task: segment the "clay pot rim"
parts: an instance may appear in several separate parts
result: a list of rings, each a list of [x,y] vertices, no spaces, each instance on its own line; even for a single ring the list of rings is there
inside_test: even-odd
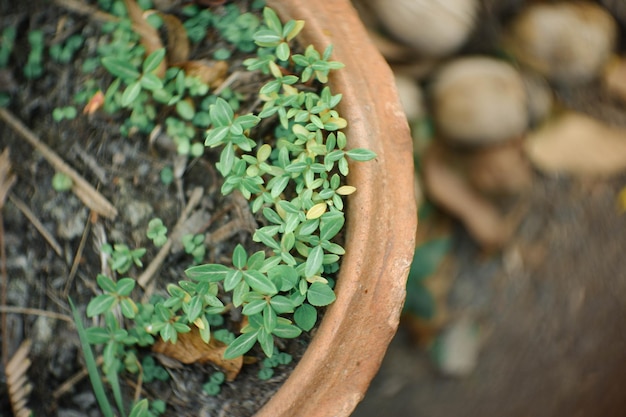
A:
[[[407,122],[401,107],[390,68],[367,37],[367,33],[349,0],[312,3],[305,0],[268,0],[268,4],[284,19],[301,19],[306,22],[301,36],[303,43],[315,45],[318,50],[324,50],[330,42],[335,46],[332,59],[342,61],[347,67],[331,74],[329,83],[334,94],[343,93],[339,111],[349,124],[346,130],[349,148],[364,147],[377,152],[377,159],[366,163],[351,163],[348,182],[357,187],[357,192],[348,199],[347,207],[346,248],[337,283],[337,301],[328,308],[307,351],[283,386],[256,415],[270,417],[285,416],[348,416],[363,397],[383,358],[388,345],[396,331],[405,297],[405,286],[414,251],[417,214],[414,192],[414,175],[412,143]]]

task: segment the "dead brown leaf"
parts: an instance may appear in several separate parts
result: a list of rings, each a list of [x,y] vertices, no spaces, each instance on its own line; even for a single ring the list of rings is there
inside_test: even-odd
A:
[[[178,343],[174,344],[167,342],[163,342],[160,338],[153,346],[152,351],[162,354],[186,364],[211,362],[225,371],[226,381],[233,381],[240,371],[243,364],[243,355],[233,359],[224,359],[223,354],[227,346],[223,343],[213,338],[212,338],[208,344],[203,341],[198,330],[194,328],[191,332],[178,334]]]
[[[5,371],[10,401],[13,413],[17,417],[26,417],[30,416],[32,412],[27,406],[28,397],[32,389],[32,385],[29,380],[27,373],[32,361],[28,358],[30,352],[31,344],[31,340],[25,340],[20,346],[6,366]]]
[[[423,174],[425,188],[430,199],[449,213],[461,221],[476,241],[486,249],[499,249],[503,247],[513,234],[514,226],[497,209],[489,200],[485,198],[472,188],[463,172],[454,164],[454,160],[448,156],[444,147],[435,143],[428,148],[423,157]]]
[[[471,153],[467,157],[466,170],[468,178],[472,186],[483,194],[494,196],[515,196],[529,190],[532,184],[532,170],[529,162],[524,154],[521,140],[513,140],[505,143],[484,148]]]
[[[148,55],[155,51],[164,47],[164,46],[157,30],[147,22],[143,15],[143,11],[134,0],[124,0],[129,16],[133,24],[133,29],[140,35],[142,43],[146,50],[146,55]],[[165,75],[168,65],[165,58],[154,72],[154,73],[161,78]]]
[[[228,69],[228,64],[224,61],[196,60],[184,62],[180,67],[185,71],[187,76],[191,76],[198,77],[203,82],[213,88],[215,88],[223,82],[226,76]]]
[[[176,16],[169,14],[159,13],[164,23],[167,33],[167,58],[171,67],[189,60],[190,48],[187,32],[182,23]]]
[[[583,176],[604,177],[614,175],[626,170],[626,129],[609,126],[584,114],[573,111],[568,111],[538,130],[529,135],[525,144],[525,151],[532,163],[539,169],[546,172],[557,172]]]
[[[90,115],[94,113],[104,105],[105,99],[104,95],[101,90],[98,90],[91,98],[85,106],[83,110],[83,114],[87,114]]]

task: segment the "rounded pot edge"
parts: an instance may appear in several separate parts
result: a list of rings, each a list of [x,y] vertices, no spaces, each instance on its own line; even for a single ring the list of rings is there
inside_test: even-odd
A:
[[[284,19],[301,19],[306,21],[301,37],[304,43],[314,45],[321,51],[330,43],[334,46],[332,59],[343,62],[347,67],[331,74],[330,83],[333,92],[344,94],[338,110],[350,123],[346,131],[349,148],[363,147],[376,151],[377,157],[374,161],[351,164],[348,182],[357,187],[357,192],[349,197],[347,204],[346,254],[343,258],[336,288],[337,300],[328,308],[308,349],[288,379],[266,405],[259,410],[256,417],[312,417],[349,416],[363,397],[381,362],[398,325],[399,317],[404,302],[406,280],[414,252],[417,215],[413,183],[414,175],[412,143],[406,118],[401,108],[390,68],[370,41],[356,12],[349,0],[334,0],[330,2],[312,2],[305,0],[267,0],[268,4]]]

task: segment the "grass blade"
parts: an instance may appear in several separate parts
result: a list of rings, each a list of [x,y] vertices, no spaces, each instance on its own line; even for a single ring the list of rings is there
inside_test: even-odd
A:
[[[105,417],[114,417],[114,414],[105,392],[103,384],[98,371],[96,361],[87,339],[87,335],[80,316],[77,311],[71,298],[68,298],[81,344],[81,349],[82,349],[93,390],[101,410]]]

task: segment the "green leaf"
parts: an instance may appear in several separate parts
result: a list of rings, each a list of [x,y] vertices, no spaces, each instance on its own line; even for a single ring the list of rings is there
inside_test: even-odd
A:
[[[229,268],[223,265],[219,264],[207,264],[190,267],[185,272],[186,276],[190,279],[203,282],[217,282],[221,281],[225,279],[226,275],[230,270]]]
[[[116,292],[117,288],[115,282],[110,278],[102,274],[98,274],[97,277],[97,283],[100,288],[104,291],[109,293],[113,293]]]
[[[269,331],[264,328],[260,328],[257,337],[263,351],[267,357],[271,357],[273,353],[274,349],[274,340],[272,335]]]
[[[189,322],[193,322],[199,317],[202,312],[203,306],[202,297],[197,295],[192,297],[190,301],[182,304],[183,310],[187,315],[187,319]]]
[[[118,366],[105,367],[105,376],[108,381],[112,391],[118,409],[123,417],[126,415],[122,397],[121,389],[119,381],[118,368]],[[119,359],[115,358],[115,363],[119,364]]]
[[[148,400],[146,399],[142,399],[132,407],[129,417],[146,417],[149,415],[148,412]]]
[[[152,71],[156,70],[163,61],[166,52],[165,48],[161,48],[154,51],[144,60],[142,69],[143,69],[144,74],[154,72]]]
[[[250,288],[248,284],[243,280],[241,280],[234,289],[233,292],[233,303],[235,307],[238,307],[242,305],[245,296],[250,290]]]
[[[113,75],[120,78],[126,82],[131,82],[136,80],[140,78],[140,73],[130,62],[126,60],[113,57],[104,57],[101,62],[104,67]]]
[[[68,299],[69,303],[80,340],[81,346],[92,387],[100,409],[105,417],[113,417],[114,415],[112,408],[105,392],[103,383],[98,371],[98,366],[90,346],[81,318],[78,313],[71,298]]]
[[[315,282],[311,284],[307,292],[307,300],[311,305],[319,307],[328,305],[335,301],[336,297],[335,293],[333,291],[328,284],[320,282]]]
[[[100,327],[91,327],[86,329],[87,340],[91,344],[104,344],[110,340],[110,336],[109,332],[105,329]]]
[[[259,293],[269,295],[275,295],[278,291],[276,287],[272,281],[265,275],[257,271],[251,270],[244,272],[244,279],[249,286],[254,290]]]
[[[250,316],[262,312],[265,307],[267,303],[265,299],[259,299],[257,300],[253,300],[245,305],[242,310],[242,313],[247,316]]]
[[[309,304],[304,304],[297,308],[294,314],[294,321],[302,330],[306,331],[310,331],[316,323],[317,319],[317,309]]]
[[[324,254],[323,250],[321,246],[315,246],[309,253],[306,261],[305,270],[305,277],[308,278],[313,276],[317,274],[321,270],[323,263],[323,258]]]
[[[248,266],[248,269],[253,269],[260,270],[263,266],[265,262],[265,255],[264,251],[258,251],[256,252],[250,256],[247,262]]]
[[[299,275],[295,268],[287,265],[278,265],[268,271],[268,275],[272,281],[276,283],[280,290],[284,292],[293,289],[296,285],[298,283]]]
[[[266,227],[259,229],[255,232],[252,239],[258,242],[261,242],[270,248],[279,251],[280,247],[279,243],[274,239],[273,235],[270,235],[266,229],[269,227]]]
[[[218,97],[215,103],[210,106],[209,111],[211,118],[214,127],[221,127],[228,126],[232,123],[234,116],[233,110],[226,100],[220,97]]]
[[[219,170],[222,175],[226,176],[230,173],[235,162],[235,154],[234,147],[232,143],[228,143],[222,150],[220,155]]]
[[[205,146],[210,147],[214,147],[222,144],[223,139],[228,135],[229,130],[229,126],[218,126],[208,131],[205,142]]]
[[[282,25],[280,20],[275,11],[269,7],[265,7],[263,10],[263,16],[265,24],[273,31],[276,33],[282,33]]]
[[[266,305],[263,311],[263,324],[264,328],[267,332],[271,333],[275,327],[277,323],[277,315],[275,311],[271,306],[266,304]]]
[[[343,212],[337,211],[327,212],[322,215],[320,219],[320,239],[325,240],[329,240],[336,236],[341,230],[345,222],[345,218]]]
[[[107,294],[101,294],[94,298],[90,301],[87,307],[86,313],[88,317],[93,317],[111,310],[117,303],[117,299],[113,295]]]
[[[163,88],[163,81],[159,77],[154,74],[150,73],[146,74],[143,74],[140,79],[140,83],[143,88],[150,91],[154,91],[159,90]]]
[[[123,298],[120,302],[121,311],[124,317],[131,319],[135,318],[136,315],[138,311],[138,308],[133,300],[129,298]]]
[[[225,359],[233,359],[246,353],[252,348],[256,341],[258,336],[259,330],[243,334],[238,337],[228,346],[223,355]]]
[[[263,210],[263,214],[266,219],[275,224],[282,224],[284,220],[280,217],[276,211],[269,207],[265,207]]]
[[[275,328],[272,333],[277,336],[283,338],[287,338],[289,339],[298,337],[303,331],[295,325],[286,323],[279,319],[277,324]]]
[[[195,114],[195,110],[192,104],[186,100],[182,100],[176,103],[176,109],[177,113],[181,116],[182,119],[187,120],[192,120]]]
[[[371,160],[375,158],[376,154],[372,151],[368,149],[360,148],[355,149],[347,150],[346,155],[354,161],[360,161],[362,162]]]
[[[233,253],[233,257],[232,261],[234,266],[239,269],[243,269],[246,265],[247,261],[247,255],[245,250],[241,244],[238,244],[235,248]]]
[[[239,270],[230,270],[227,274],[224,280],[224,290],[227,291],[232,291],[241,281],[243,277],[243,273]]]
[[[121,98],[121,105],[124,107],[131,107],[131,105],[139,95],[141,91],[141,82],[137,81],[130,84],[124,91]]]
[[[271,306],[277,314],[291,313],[294,312],[294,308],[293,303],[290,299],[285,296],[281,295],[277,295],[272,297],[270,301]]]
[[[135,286],[136,282],[133,278],[122,278],[117,282],[116,287],[116,293],[119,295],[123,296],[127,296],[131,293]]]
[[[290,54],[290,50],[289,46],[286,42],[282,42],[277,46],[276,50],[276,54],[277,58],[283,61],[287,61],[289,58]]]

